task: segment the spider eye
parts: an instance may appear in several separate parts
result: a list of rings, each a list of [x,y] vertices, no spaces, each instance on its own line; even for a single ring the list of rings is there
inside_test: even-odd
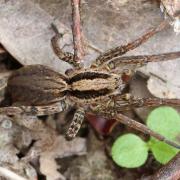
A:
[[[131,76],[124,73],[123,73],[121,77],[122,81],[126,83],[130,81],[129,80],[131,79]]]
[[[115,64],[112,62],[110,62],[107,66],[111,69],[115,69]]]
[[[69,70],[68,68],[65,72],[66,75],[69,75],[73,73],[73,69],[71,67]]]

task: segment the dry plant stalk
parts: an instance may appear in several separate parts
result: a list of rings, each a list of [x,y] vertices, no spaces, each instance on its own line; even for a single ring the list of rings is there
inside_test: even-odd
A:
[[[80,62],[81,61],[82,61],[84,54],[84,49],[82,41],[81,24],[80,9],[80,5],[81,1],[79,0],[71,0],[72,8],[72,19],[73,23],[72,28],[73,37],[74,47],[74,61]]]

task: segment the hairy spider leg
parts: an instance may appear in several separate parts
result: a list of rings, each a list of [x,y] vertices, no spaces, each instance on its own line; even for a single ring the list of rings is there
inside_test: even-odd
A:
[[[117,121],[126,125],[137,130],[149,135],[174,147],[180,149],[180,145],[172,141],[167,139],[163,136],[158,133],[157,133],[150,129],[146,126],[128,117],[121,114],[121,112],[125,110],[129,110],[133,108],[146,107],[154,107],[162,105],[169,105],[176,106],[180,106],[180,99],[170,99],[150,98],[136,98],[134,97],[130,94],[124,94],[124,96],[120,95],[121,96],[116,96],[114,100],[114,104],[108,107],[108,111],[111,112],[113,112],[114,110],[113,117],[113,118],[117,120]]]
[[[58,57],[60,59],[68,63],[69,63],[75,67],[79,67],[81,65],[78,62],[74,61],[74,56],[73,54],[69,52],[64,52],[59,46],[59,42],[58,44],[60,37],[61,39],[63,35],[59,33],[55,25],[53,23],[52,26],[53,31],[54,29],[55,34],[56,35],[52,37],[51,42],[52,48],[54,52]]]
[[[139,46],[144,43],[154,35],[159,32],[163,30],[164,28],[168,26],[168,23],[165,21],[163,21],[160,25],[154,28],[153,28],[137,39],[131,42],[126,45],[124,45],[111,49],[107,51],[106,51],[97,57],[95,61],[91,66],[92,68],[95,67],[95,68],[99,66],[99,65],[103,66],[106,62],[114,58],[122,55],[129,51],[134,49],[138,47]]]
[[[180,58],[180,51],[175,52],[165,53],[153,55],[143,55],[133,56],[119,57],[112,60],[107,63],[108,68],[110,69],[114,69],[121,65],[125,65],[129,64],[136,65],[136,67],[140,67],[145,65],[150,62],[160,62],[164,61],[173,60],[179,58]]]
[[[79,130],[80,129],[84,119],[85,115],[85,110],[82,108],[78,108],[75,113],[72,121],[66,133],[66,139],[68,140],[72,140],[77,134]]]
[[[20,115],[24,114],[29,115],[34,115],[39,116],[48,115],[61,112],[64,111],[68,108],[68,103],[67,105],[66,101],[63,100],[49,105],[37,106],[14,106],[4,107],[0,108],[0,112],[1,114],[12,115]]]
[[[117,73],[123,73],[121,74],[129,76],[129,81],[131,76],[132,77],[136,71],[136,68],[142,67],[143,66],[150,62],[159,62],[171,60],[176,60],[174,59],[180,58],[180,51],[176,51],[178,52],[173,52],[160,54],[154,55],[146,55],[132,56],[122,57],[118,57],[110,61],[103,67],[100,68],[104,69],[104,68],[111,72],[114,70],[119,72]]]
[[[115,109],[117,112],[121,112],[125,110],[129,110],[133,108],[146,107],[155,107],[163,105],[180,106],[180,99],[176,99],[156,98],[155,97],[149,98],[139,98],[135,97],[132,95],[128,93],[124,95],[124,98],[122,95],[114,97],[114,103],[113,107],[112,105],[107,108],[111,109]]]

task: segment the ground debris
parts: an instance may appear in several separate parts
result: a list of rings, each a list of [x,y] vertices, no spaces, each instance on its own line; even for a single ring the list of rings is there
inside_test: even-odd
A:
[[[7,168],[11,167],[13,170],[15,169],[19,175],[20,173],[24,177],[28,176],[20,171],[30,163],[40,158],[40,169],[41,173],[42,173],[48,177],[61,177],[61,174],[57,170],[57,165],[55,161],[56,158],[61,158],[74,155],[82,155],[86,154],[86,140],[82,138],[77,138],[72,141],[66,141],[64,137],[56,134],[55,130],[47,126],[40,120],[36,117],[32,116],[24,116],[11,118],[7,116],[1,115],[0,118],[0,125],[1,130],[0,143],[1,148],[0,151],[0,164],[11,164],[7,166]],[[19,163],[21,163],[21,169],[16,169],[16,167],[20,167]],[[44,163],[48,161],[50,163]],[[50,164],[52,165],[50,169]]]

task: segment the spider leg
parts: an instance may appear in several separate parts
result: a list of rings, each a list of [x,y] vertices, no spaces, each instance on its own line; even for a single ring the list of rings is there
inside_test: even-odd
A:
[[[52,48],[54,52],[58,57],[60,59],[64,61],[69,63],[75,67],[79,67],[80,64],[78,62],[74,61],[74,56],[73,54],[68,52],[64,52],[59,46],[58,42],[60,38],[62,38],[63,35],[59,33],[55,25],[53,24],[52,23],[52,27],[56,34],[55,33],[55,37],[54,35],[51,40]]]
[[[104,53],[103,53],[97,57],[95,61],[91,66],[92,67],[98,67],[100,65],[102,66],[104,63],[114,58],[122,55],[129,51],[134,49],[139,46],[145,42],[154,35],[164,29],[168,24],[166,21],[163,21],[160,25],[154,28],[153,28],[143,35],[137,39],[131,42],[126,45],[123,45],[109,50]]]
[[[128,95],[127,93],[125,98],[123,98],[120,96],[115,97],[114,103],[114,107],[113,108],[117,110],[119,112],[124,110],[128,110],[132,108],[145,107],[155,107],[165,105],[176,106],[180,106],[180,99],[175,99],[151,98],[136,98],[129,94]]]
[[[146,126],[128,117],[121,114],[116,114],[114,118],[119,122],[128,126],[142,132],[151,136],[159,140],[160,141],[162,141],[178,149],[180,149],[180,145],[179,145],[176,143],[167,139],[165,139],[167,138],[163,136],[158,133],[157,133],[150,129]]]
[[[72,121],[66,133],[66,139],[68,140],[72,140],[77,134],[79,130],[80,129],[85,116],[85,110],[82,108],[78,108],[75,113]]]
[[[169,99],[151,98],[136,98],[130,95],[131,94],[126,94],[123,99],[121,96],[116,98],[114,106],[114,108],[118,114],[115,118],[118,121],[133,128],[138,130],[142,132],[150,135],[161,141],[163,141],[168,144],[179,149],[180,149],[180,145],[177,144],[167,139],[163,136],[149,129],[149,128],[142,124],[119,113],[125,110],[129,110],[130,108],[147,107],[152,107],[164,105],[179,106],[180,106],[180,99]]]
[[[145,65],[150,62],[156,62],[172,60],[178,58],[180,58],[180,51],[176,52],[173,52],[160,54],[154,55],[143,55],[135,56],[119,57],[114,59],[110,61],[106,64],[108,67],[108,69],[112,70],[117,68],[119,66],[134,65],[131,69],[135,70],[134,69]]]
[[[0,114],[12,115],[16,116],[14,115],[19,115],[23,114],[30,115],[40,116],[53,114],[56,113],[61,112],[67,109],[68,106],[66,102],[65,101],[61,101],[50,105],[42,106],[17,106],[1,107],[0,110]]]

